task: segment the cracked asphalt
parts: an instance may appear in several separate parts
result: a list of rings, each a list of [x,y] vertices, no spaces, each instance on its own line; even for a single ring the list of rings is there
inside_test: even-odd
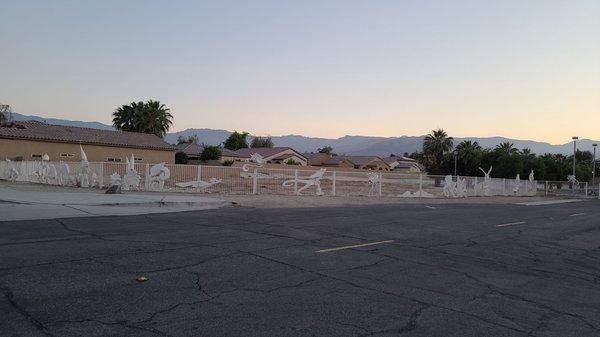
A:
[[[115,217],[100,217],[8,222],[0,222],[0,336],[506,336],[600,336],[600,203],[592,201],[557,205],[529,206],[498,204],[445,204],[441,205],[403,204],[301,209],[259,209],[236,207],[192,212]],[[317,253],[316,251],[382,241],[386,243]],[[135,280],[141,275],[150,279],[144,283]]]

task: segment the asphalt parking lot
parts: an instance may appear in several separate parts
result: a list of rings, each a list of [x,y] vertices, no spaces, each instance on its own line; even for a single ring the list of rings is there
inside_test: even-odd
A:
[[[8,222],[0,222],[0,336],[506,336],[600,336],[600,202],[589,202],[534,206],[493,204],[383,205],[301,209],[257,209],[237,207],[181,213]],[[144,283],[135,280],[141,276],[148,278]]]

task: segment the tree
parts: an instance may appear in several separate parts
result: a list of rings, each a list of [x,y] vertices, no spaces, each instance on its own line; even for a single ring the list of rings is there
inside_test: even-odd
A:
[[[199,159],[202,161],[215,160],[219,160],[221,157],[221,152],[222,152],[220,148],[216,146],[205,146],[201,154]]]
[[[444,154],[450,151],[453,147],[453,138],[448,136],[448,135],[442,128],[437,130],[432,130],[432,132],[425,137],[423,144],[423,153],[426,167],[429,172],[433,174],[442,174],[442,163]]]
[[[272,148],[274,145],[271,137],[265,137],[267,138],[259,137],[255,137],[251,142],[250,148]]]
[[[9,118],[12,111],[10,105],[2,104],[0,104],[0,125],[1,125],[9,121]]]
[[[117,130],[154,134],[161,138],[165,136],[173,122],[173,117],[170,112],[170,109],[158,101],[150,100],[146,102],[133,102],[128,105],[124,105],[116,109],[113,113],[113,124]]]
[[[333,150],[333,147],[329,146],[325,146],[321,148],[318,148],[317,151],[318,153],[327,154],[331,154]]]
[[[519,154],[519,149],[515,148],[513,143],[507,142],[503,142],[496,146],[495,151],[499,152],[501,154],[506,155],[510,155]]]
[[[198,135],[196,134],[185,137],[186,136],[179,136],[177,140],[177,144],[198,144],[199,140],[198,139]]]
[[[472,176],[479,175],[480,172],[478,168],[479,168],[481,164],[482,150],[481,146],[475,141],[465,140],[460,143],[456,146],[458,166],[458,174],[463,175],[467,175]]]
[[[188,157],[186,153],[182,152],[176,152],[175,157],[175,164],[187,164],[188,162]]]
[[[238,150],[242,148],[248,148],[247,138],[249,134],[246,132],[238,133],[240,132],[235,131],[227,138],[223,144],[225,148],[234,151]]]

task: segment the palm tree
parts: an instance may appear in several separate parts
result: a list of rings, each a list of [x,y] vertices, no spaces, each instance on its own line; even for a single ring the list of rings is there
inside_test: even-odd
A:
[[[475,174],[481,159],[482,153],[482,148],[477,141],[465,140],[456,146],[457,156],[461,163],[460,168],[461,174],[466,175],[471,175]]]
[[[496,146],[495,151],[496,151],[502,154],[510,155],[519,154],[519,149],[515,148],[513,143],[507,142],[503,142]]]
[[[146,102],[133,102],[128,105],[123,105],[113,112],[113,124],[117,130],[154,134],[160,137],[164,137],[169,129],[173,122],[173,117],[170,113],[170,109],[158,101],[150,100]]]
[[[445,153],[449,152],[453,147],[453,138],[448,136],[448,135],[442,128],[437,130],[432,130],[432,132],[425,137],[423,144],[423,152],[427,162],[428,166],[428,170],[433,171],[432,173],[440,173],[441,165],[443,158]]]

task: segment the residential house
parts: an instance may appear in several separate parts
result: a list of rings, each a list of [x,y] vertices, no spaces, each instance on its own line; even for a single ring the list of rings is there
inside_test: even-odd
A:
[[[393,171],[397,171],[409,173],[419,173],[423,171],[423,167],[414,159],[402,156],[390,156],[383,159],[390,167]]]
[[[386,171],[390,170],[390,166],[378,156],[345,156],[345,158],[354,163],[354,168],[356,169],[369,170],[373,170]]]
[[[222,158],[223,160],[244,161],[250,160],[251,156],[257,154],[261,156],[267,164],[268,163],[277,164],[298,163],[303,166],[307,166],[308,162],[307,158],[290,147],[273,147],[271,148],[245,148],[235,151],[235,153],[223,153]]]
[[[182,152],[186,154],[188,159],[188,162],[199,162],[201,153],[204,149],[205,148],[201,145],[194,143],[182,143],[175,145],[175,147],[177,152]]]
[[[17,161],[40,160],[44,154],[48,155],[52,161],[80,161],[80,145],[83,147],[89,161],[94,162],[122,162],[133,154],[136,162],[158,163],[162,162],[174,164],[175,148],[156,135],[132,132],[103,130],[70,126],[54,125],[36,121],[26,121],[0,125],[0,159],[8,159]]]

